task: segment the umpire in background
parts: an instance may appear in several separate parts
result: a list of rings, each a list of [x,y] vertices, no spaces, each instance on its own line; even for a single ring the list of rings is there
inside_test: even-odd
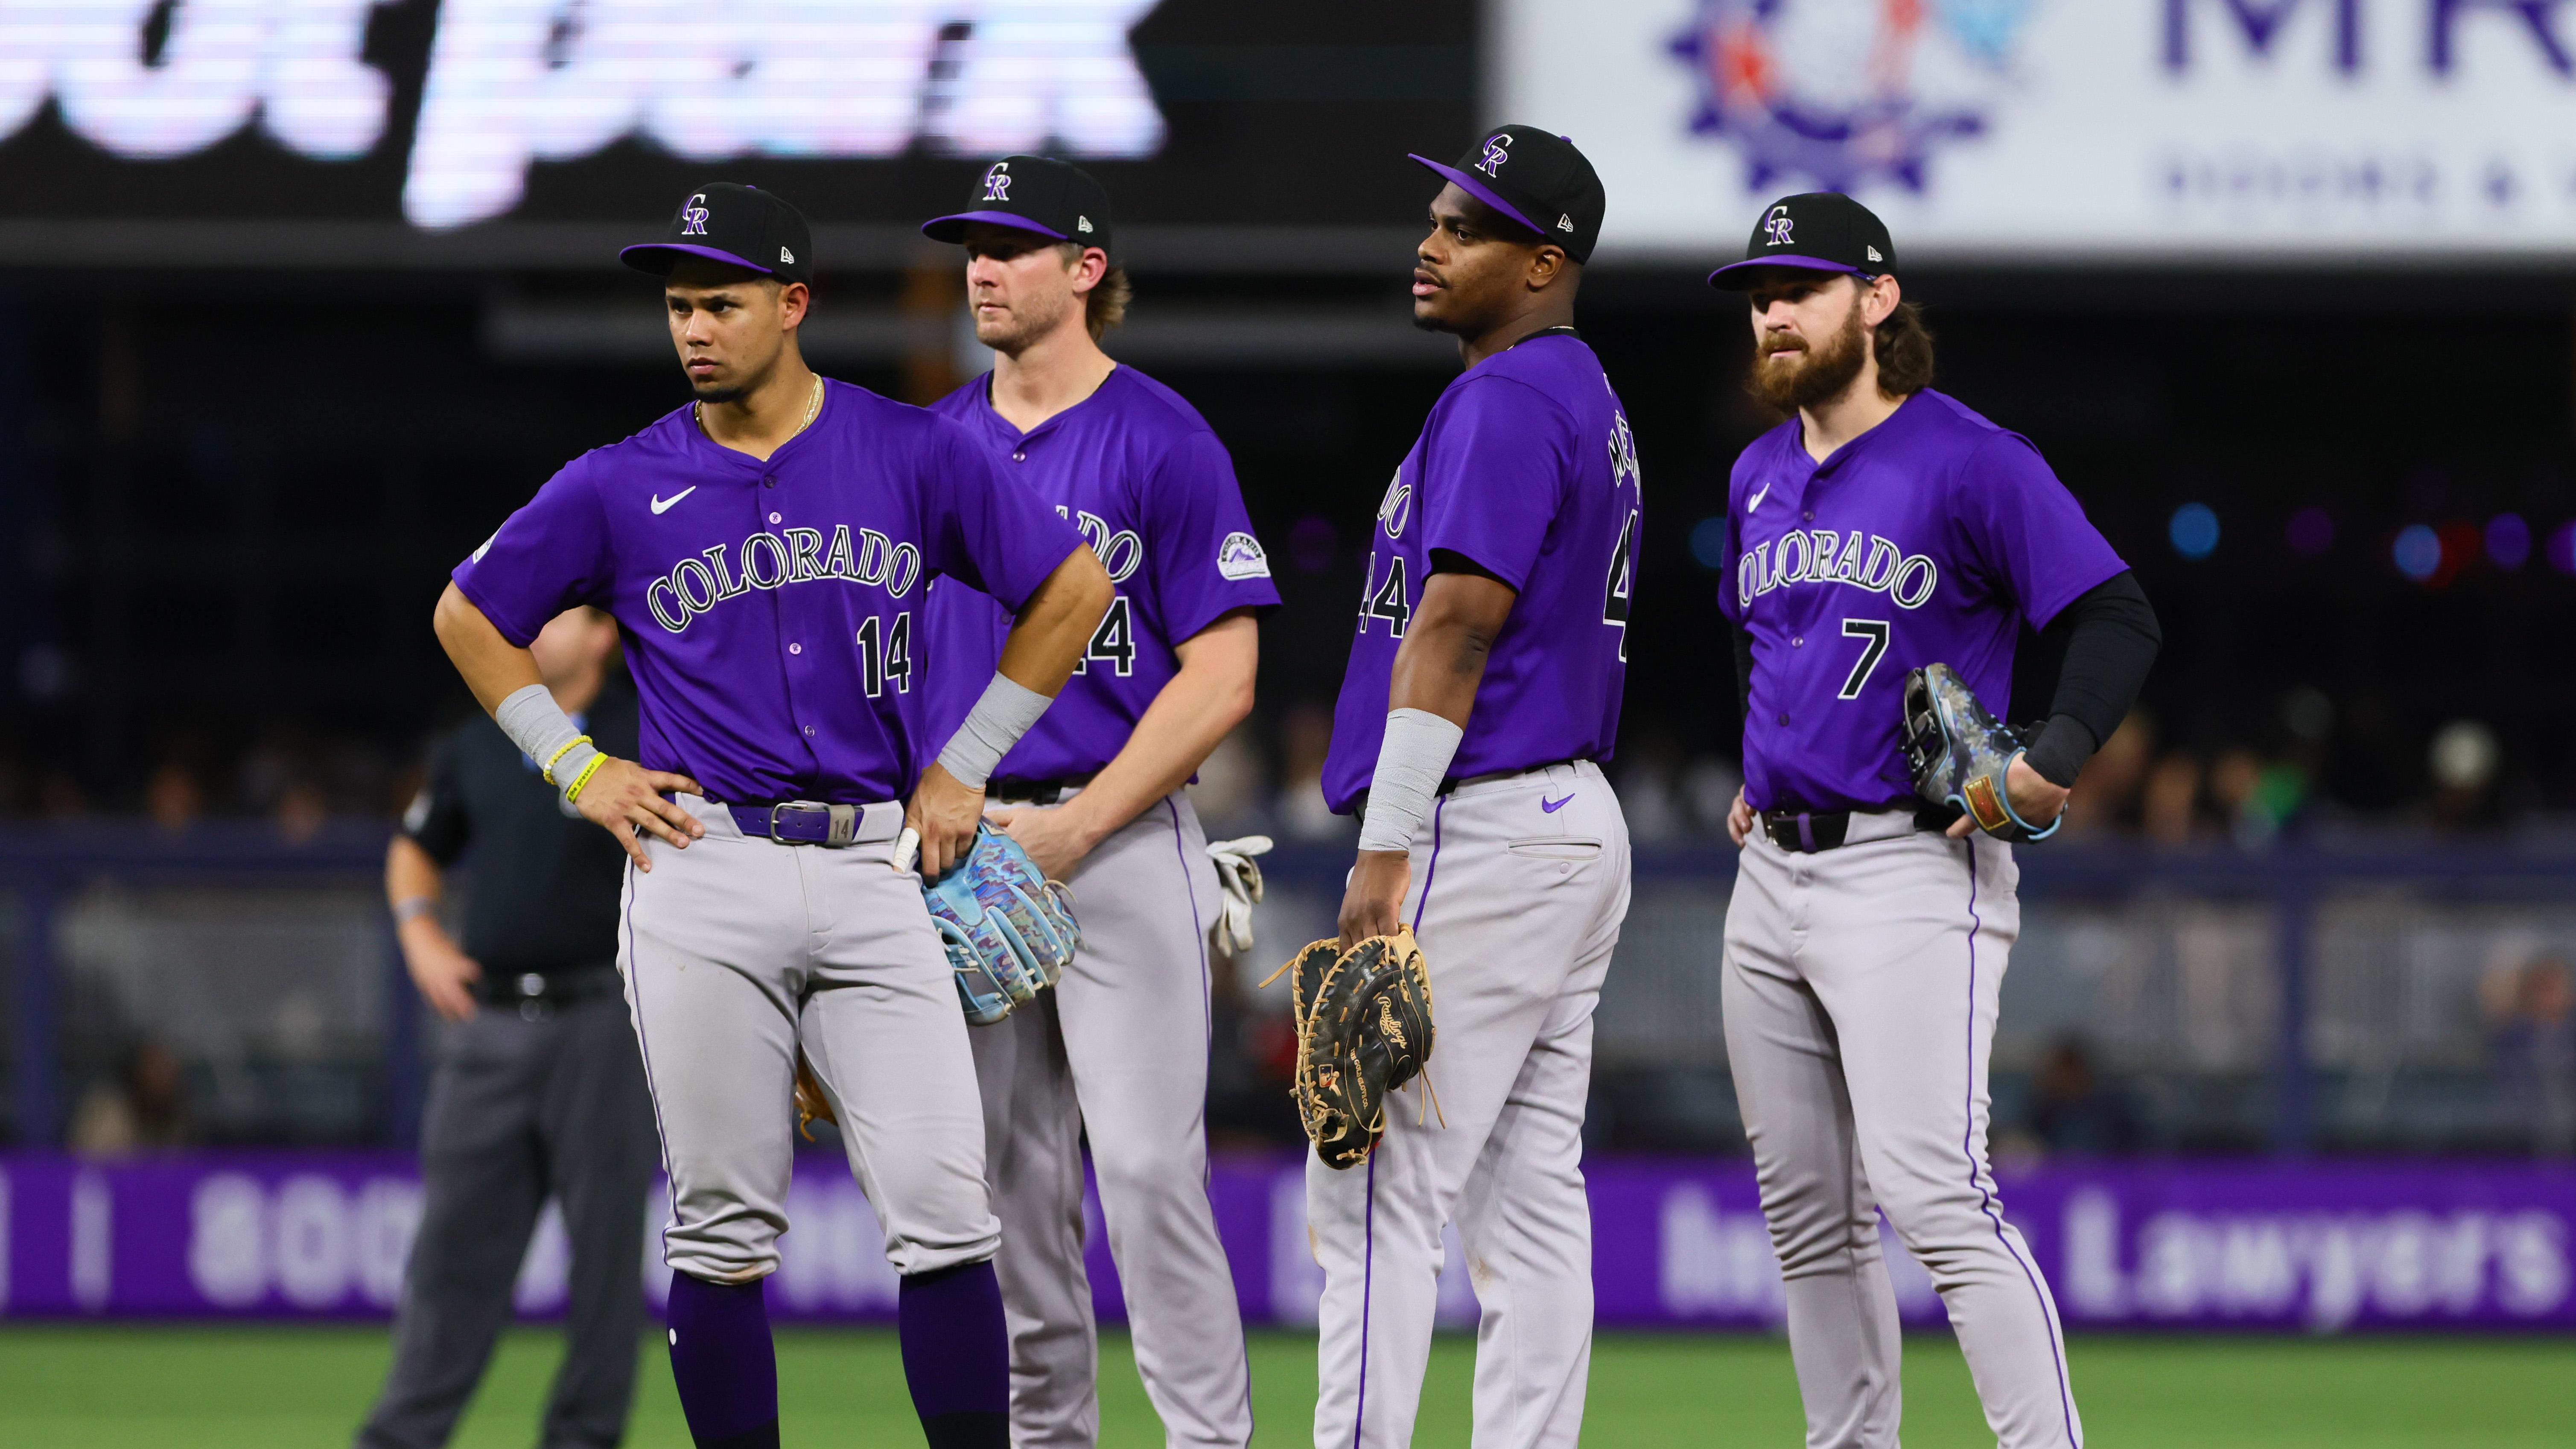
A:
[[[481,712],[436,742],[428,780],[389,848],[386,885],[408,969],[423,996],[448,1023],[428,1098],[421,1151],[426,1200],[394,1329],[394,1360],[381,1396],[355,1441],[363,1449],[433,1449],[446,1443],[512,1311],[515,1279],[546,1198],[559,1199],[572,1247],[565,1357],[554,1382],[539,1442],[547,1448],[619,1444],[631,1407],[644,1314],[641,1277],[646,1197],[657,1160],[656,1126],[614,959],[624,855],[615,840],[586,821],[560,813],[555,788]],[[636,694],[614,662],[619,631],[608,614],[584,606],[554,618],[531,645],[545,685],[599,749],[623,759],[638,755]],[[472,847],[475,869],[462,950],[436,918],[443,873]]]

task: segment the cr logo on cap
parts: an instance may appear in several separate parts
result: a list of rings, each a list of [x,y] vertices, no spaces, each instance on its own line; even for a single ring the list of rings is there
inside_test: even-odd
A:
[[[1008,161],[1001,161],[993,164],[985,174],[983,201],[1007,202],[1012,178],[1008,173]]]
[[[1498,133],[1485,142],[1483,157],[1474,168],[1492,177],[1498,177],[1499,168],[1509,160],[1508,147],[1514,138],[1509,133]]]
[[[706,225],[710,212],[705,203],[705,193],[697,193],[689,197],[682,210],[683,236],[707,236]]]
[[[1764,224],[1764,229],[1769,237],[1769,246],[1781,246],[1792,244],[1793,219],[1788,213],[1786,203],[1774,206]]]

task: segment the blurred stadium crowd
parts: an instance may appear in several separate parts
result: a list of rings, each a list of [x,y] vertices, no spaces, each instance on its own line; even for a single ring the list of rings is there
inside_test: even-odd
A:
[[[2566,319],[2547,290],[2383,277],[2364,286],[2265,277],[2049,281],[1927,273],[1946,390],[2036,438],[2156,600],[2169,642],[2139,712],[2087,770],[2065,838],[2026,856],[2029,911],[1997,1055],[1999,1118],[2020,1150],[2567,1150],[2576,1087],[2575,916],[2539,887],[2491,907],[2451,899],[2503,859],[2556,858],[2576,835],[2575,681],[2554,664],[2576,619],[2576,441]],[[0,812],[124,854],[303,851],[344,870],[223,891],[118,868],[65,884],[50,926],[67,1015],[54,1133],[95,1148],[158,1141],[370,1141],[403,1135],[403,1061],[422,1050],[370,881],[433,731],[470,708],[425,627],[443,574],[564,459],[648,422],[682,387],[655,356],[530,363],[494,349],[487,298],[408,281],[387,301],[356,279],[321,279],[283,303],[271,284],[48,306],[56,366],[0,357],[0,530],[16,553],[0,580]],[[1716,1020],[1713,968],[1730,864],[1716,823],[1736,787],[1734,682],[1711,625],[1718,574],[1691,549],[1741,446],[1771,422],[1741,393],[1741,324],[1689,275],[1604,273],[1584,323],[1629,400],[1656,519],[1643,567],[1616,784],[1640,847],[1640,893],[1605,997],[1592,1132],[1619,1148],[1725,1151],[1741,1145]],[[1314,790],[1377,492],[1448,371],[1437,351],[1390,362],[1156,364],[1228,440],[1287,602],[1265,626],[1261,706],[1196,786],[1209,829],[1282,841],[1261,953],[1323,933],[1351,829]],[[1211,1124],[1234,1143],[1295,1142],[1282,1088],[1290,1054],[1279,993],[1260,996],[1229,972]],[[969,361],[944,354],[825,368],[901,396],[938,391]],[[1394,281],[1260,282],[1356,313],[1403,337]],[[2478,387],[2427,390],[2422,339],[2465,326],[2485,349]],[[1242,290],[1244,279],[1144,272],[1138,317]],[[2399,859],[2398,875],[2323,880],[2295,931],[2286,882],[2357,852]],[[209,364],[245,335],[292,378],[296,426],[274,428],[279,376]],[[2050,641],[2026,639],[2016,698],[2045,698]],[[2286,952],[2305,942],[2304,1023],[2284,1023]],[[2042,877],[2115,859],[2119,890]],[[888,279],[825,277],[825,310]]]

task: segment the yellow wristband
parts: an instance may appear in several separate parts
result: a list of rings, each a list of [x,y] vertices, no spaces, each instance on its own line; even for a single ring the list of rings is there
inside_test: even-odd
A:
[[[588,781],[608,757],[603,753],[598,753],[585,764],[565,792],[567,802],[577,802],[579,794]]]
[[[576,736],[573,740],[569,741],[550,756],[541,769],[541,774],[548,784],[555,783],[552,773],[554,766],[567,753],[579,744],[593,742],[591,737],[585,734]]]

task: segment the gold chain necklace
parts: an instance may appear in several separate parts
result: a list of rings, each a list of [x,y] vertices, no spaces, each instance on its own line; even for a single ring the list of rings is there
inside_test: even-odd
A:
[[[808,406],[798,427],[791,435],[791,439],[809,428],[818,416],[824,399],[824,384],[820,374],[814,374]],[[704,432],[703,415],[703,403],[692,402],[693,420]]]

